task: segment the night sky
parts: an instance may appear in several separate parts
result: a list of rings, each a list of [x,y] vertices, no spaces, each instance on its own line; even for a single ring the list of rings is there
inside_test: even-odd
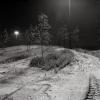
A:
[[[51,26],[52,25],[64,23],[66,24],[69,23],[69,20],[70,19],[70,23],[74,25],[74,24],[79,26],[80,28],[83,45],[92,46],[90,45],[95,45],[97,44],[97,40],[96,42],[98,35],[97,35],[99,28],[100,30],[100,0],[71,0],[71,13],[70,18],[69,18],[68,13],[68,0],[15,0],[11,1],[9,0],[8,2],[5,0],[0,0],[0,25],[8,28],[14,26],[15,25],[22,26],[32,24],[34,25],[37,24],[37,16],[41,11],[47,14],[49,18]]]

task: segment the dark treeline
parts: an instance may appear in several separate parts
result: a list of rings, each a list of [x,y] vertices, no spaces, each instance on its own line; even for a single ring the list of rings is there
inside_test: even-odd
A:
[[[82,46],[80,34],[81,33],[80,31],[80,27],[77,25],[72,25],[64,24],[62,23],[61,25],[55,24],[57,25],[50,25],[48,16],[46,14],[42,13],[39,15],[38,16],[38,24],[34,26],[32,24],[28,25],[27,26],[27,27],[24,26],[20,28],[17,26],[16,28],[16,26],[10,29],[10,30],[5,28],[1,31],[0,38],[0,47],[4,47],[18,45],[27,45],[29,47],[31,45],[45,45],[49,46],[50,45],[61,46],[67,48],[80,48],[91,49],[95,49],[93,48],[99,49],[97,45],[93,47],[94,46]],[[13,33],[15,29],[20,30],[19,32],[20,32],[19,36],[16,38]],[[98,39],[98,44],[100,41],[99,41],[100,39]]]

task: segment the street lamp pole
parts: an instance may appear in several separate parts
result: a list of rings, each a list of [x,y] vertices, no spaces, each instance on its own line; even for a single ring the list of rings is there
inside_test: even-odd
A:
[[[17,40],[17,36],[16,34],[16,38]]]
[[[69,30],[69,48],[72,48],[72,43],[71,38],[72,40],[71,35],[72,37],[71,26],[71,0],[69,0],[69,9],[68,18]]]
[[[70,14],[71,6],[71,0],[69,0],[69,16],[70,18]]]

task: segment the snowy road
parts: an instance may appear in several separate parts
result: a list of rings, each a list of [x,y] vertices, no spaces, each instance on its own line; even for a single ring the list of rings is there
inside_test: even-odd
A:
[[[72,65],[74,66],[67,66],[56,74],[53,73],[53,71],[49,72],[44,72],[33,68],[27,69],[25,73],[21,75],[11,79],[4,83],[0,83],[0,95],[9,94],[15,91],[16,91],[13,95],[10,96],[13,97],[14,100],[82,100],[85,98],[87,90],[88,90],[89,82],[89,78],[92,73],[98,79],[100,79],[100,63],[99,59],[90,55],[85,54],[76,52],[72,50],[74,53],[77,60],[77,62]],[[13,64],[15,68],[20,70],[21,68],[23,69],[28,68],[28,64],[30,59],[27,60],[20,60],[20,61],[8,64],[9,65],[1,65],[2,68],[0,68],[1,69],[0,73],[7,72],[7,71],[7,66],[12,66],[11,68],[8,68],[8,69],[12,69]],[[58,51],[63,49],[57,49],[57,51]],[[8,74],[5,76],[7,77],[10,75]],[[20,89],[17,92],[16,90],[18,89]],[[3,67],[4,66],[4,70]]]

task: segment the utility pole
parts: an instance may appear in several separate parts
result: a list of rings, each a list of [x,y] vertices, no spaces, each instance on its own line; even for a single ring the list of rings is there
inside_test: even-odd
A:
[[[69,11],[68,16],[68,20],[69,32],[69,47],[71,50],[72,46],[72,40],[71,35],[72,37],[71,25],[71,0],[69,0]]]

